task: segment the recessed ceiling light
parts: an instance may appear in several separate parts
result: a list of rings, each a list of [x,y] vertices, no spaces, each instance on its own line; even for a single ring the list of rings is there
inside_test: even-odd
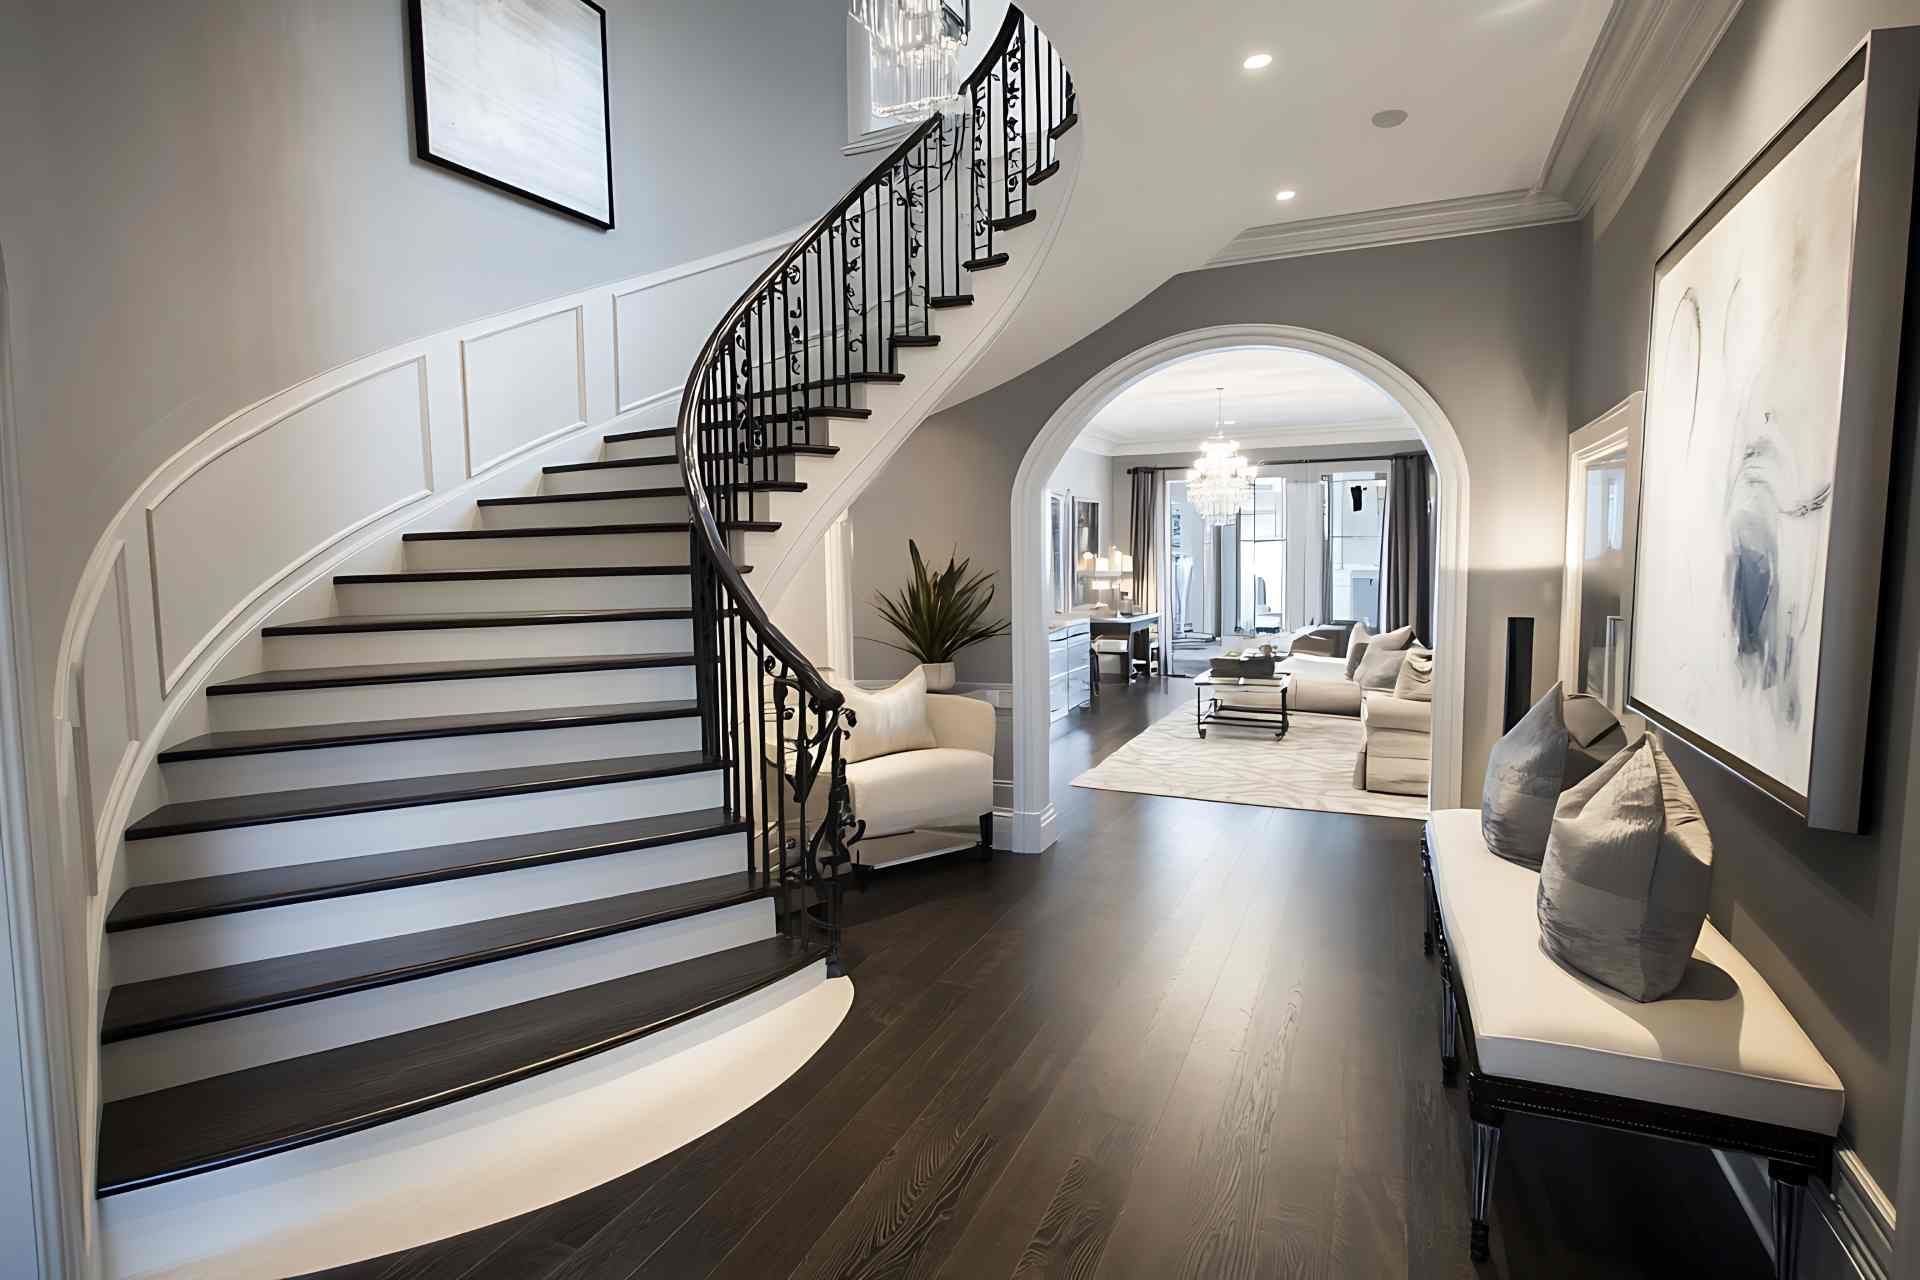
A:
[[[1282,189],[1276,193],[1276,200],[1282,202],[1289,202],[1296,198],[1297,192],[1291,189]]]
[[[1250,71],[1261,70],[1271,65],[1274,59],[1270,53],[1258,52],[1247,57],[1243,63],[1243,68]]]
[[[1377,112],[1371,117],[1371,121],[1374,126],[1383,129],[1391,129],[1396,128],[1405,123],[1408,118],[1408,112],[1401,109],[1388,109]]]

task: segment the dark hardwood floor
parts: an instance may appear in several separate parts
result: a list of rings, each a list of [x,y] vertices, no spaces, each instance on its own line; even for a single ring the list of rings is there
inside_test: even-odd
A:
[[[869,892],[850,894],[846,946],[857,997],[845,1022],[819,1054],[774,1093],[719,1130],[606,1186],[467,1235],[326,1273],[331,1280],[624,1280],[1077,1277],[1501,1277],[1770,1276],[1770,1262],[1708,1152],[1515,1117],[1506,1126],[1489,1264],[1467,1260],[1468,1134],[1463,1097],[1439,1083],[1436,969],[1422,956],[1418,824],[1073,789],[1072,778],[1174,705],[1188,691],[1179,679],[1168,690],[1105,688],[1096,709],[1056,724],[1053,750],[1059,845],[1042,857],[932,861],[873,876]]]

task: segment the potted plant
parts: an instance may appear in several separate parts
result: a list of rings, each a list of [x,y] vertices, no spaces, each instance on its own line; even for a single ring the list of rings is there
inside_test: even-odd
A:
[[[970,560],[958,561],[951,555],[945,570],[930,575],[914,540],[908,541],[913,569],[912,580],[895,596],[876,591],[875,606],[885,620],[902,636],[905,644],[875,641],[915,657],[923,668],[929,690],[947,690],[954,685],[954,656],[967,647],[1011,632],[1008,620],[984,620],[995,594],[990,572],[971,573]]]

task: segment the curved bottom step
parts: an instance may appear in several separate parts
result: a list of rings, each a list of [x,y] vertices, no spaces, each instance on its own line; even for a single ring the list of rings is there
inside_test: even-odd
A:
[[[106,1274],[116,1280],[224,1280],[303,1274],[397,1251],[479,1228],[580,1193],[640,1167],[715,1129],[772,1091],[822,1047],[852,1005],[851,981],[826,978],[824,962],[815,962],[774,983],[698,1017],[563,1067],[361,1132],[202,1174],[103,1198],[98,1204]]]

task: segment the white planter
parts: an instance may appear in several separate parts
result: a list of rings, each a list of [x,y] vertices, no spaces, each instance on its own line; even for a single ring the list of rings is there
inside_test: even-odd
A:
[[[928,691],[943,691],[951,689],[955,683],[955,664],[951,662],[922,664],[921,669],[925,676]]]

